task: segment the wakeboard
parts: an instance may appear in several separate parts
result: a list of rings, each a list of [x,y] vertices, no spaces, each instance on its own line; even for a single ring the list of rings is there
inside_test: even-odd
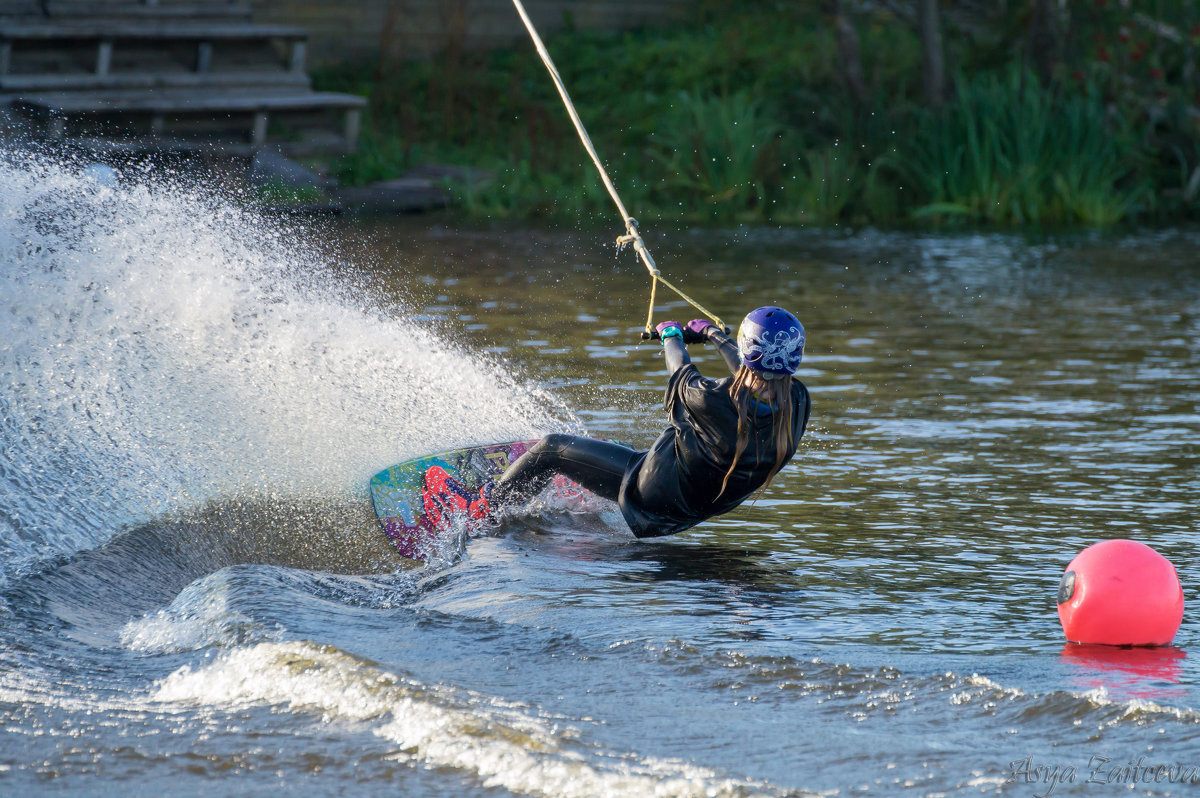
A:
[[[456,528],[475,529],[487,520],[490,509],[480,498],[480,488],[501,473],[538,441],[532,440],[502,443],[464,448],[408,460],[381,471],[372,478],[370,485],[375,511],[384,532],[402,555],[415,559],[426,559],[431,543],[441,535]],[[566,510],[587,511],[595,509],[597,498],[576,483],[557,474],[550,490],[553,505]]]

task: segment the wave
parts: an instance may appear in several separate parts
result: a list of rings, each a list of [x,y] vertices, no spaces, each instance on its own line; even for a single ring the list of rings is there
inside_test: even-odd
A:
[[[374,734],[398,745],[395,757],[433,767],[457,769],[473,775],[486,787],[499,787],[526,795],[562,797],[603,795],[660,796],[737,796],[781,794],[768,785],[727,778],[712,770],[682,762],[607,751],[583,741],[580,730],[488,696],[442,686],[428,686],[370,664],[333,647],[313,644],[265,642],[228,652],[216,662],[196,668],[186,665],[159,682],[152,699],[158,702],[227,706],[264,703],[294,712],[312,714],[314,723],[358,722],[368,724]]]

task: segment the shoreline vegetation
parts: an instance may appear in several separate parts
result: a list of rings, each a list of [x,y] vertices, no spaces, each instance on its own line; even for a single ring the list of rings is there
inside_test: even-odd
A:
[[[1173,224],[1200,219],[1200,4],[1185,0],[988,3],[971,0],[796,3],[698,2],[690,21],[609,35],[577,31],[568,23],[546,43],[625,205],[641,222],[810,226],[1109,226],[1128,223]],[[351,186],[395,178],[421,163],[446,163],[488,174],[490,178],[451,184],[453,207],[470,219],[612,221],[616,212],[530,42],[482,53],[465,48],[465,20],[430,61],[331,64],[313,71],[317,88],[358,93],[371,99],[358,150],[330,166],[341,183]]]

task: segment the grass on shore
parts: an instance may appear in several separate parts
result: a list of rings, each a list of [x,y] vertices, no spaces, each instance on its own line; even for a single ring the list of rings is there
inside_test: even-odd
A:
[[[694,25],[605,36],[568,31],[548,39],[548,46],[627,207],[641,220],[708,224],[761,223],[820,226],[877,224],[1110,225],[1132,220],[1182,220],[1200,213],[1200,137],[1185,98],[1162,93],[1148,106],[1134,87],[1113,93],[1110,69],[1094,58],[1069,77],[1040,82],[1020,60],[999,58],[1003,43],[985,52],[964,38],[947,37],[948,60],[963,67],[955,74],[950,95],[941,108],[929,108],[918,98],[920,53],[914,32],[897,24],[860,26],[864,73],[871,75],[875,98],[868,107],[853,107],[842,84],[829,22],[806,4],[734,3],[729,12],[709,11]],[[458,208],[472,217],[610,220],[615,212],[531,46],[405,64],[403,70],[375,64],[328,67],[314,75],[322,88],[355,91],[372,99],[359,150],[336,165],[339,177],[349,185],[388,179],[421,162],[452,163],[490,171],[493,180],[455,187]]]

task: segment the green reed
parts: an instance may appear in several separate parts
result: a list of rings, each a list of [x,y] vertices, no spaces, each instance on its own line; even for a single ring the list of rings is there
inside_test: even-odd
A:
[[[1097,94],[1081,91],[1069,94],[1044,88],[1027,73],[1014,69],[1004,73],[958,79],[955,100],[939,111],[919,111],[911,116],[910,131],[892,160],[915,188],[922,203],[912,211],[916,218],[958,216],[977,221],[1004,223],[1080,223],[1105,226],[1123,219],[1147,189],[1134,178],[1137,144],[1107,113]]]
[[[783,130],[761,103],[744,90],[725,96],[706,96],[682,92],[662,116],[656,130],[648,138],[649,160],[645,163],[647,174],[657,181],[657,200],[691,209],[682,216],[727,221],[763,221],[767,216],[765,179],[779,159],[777,137]]]

